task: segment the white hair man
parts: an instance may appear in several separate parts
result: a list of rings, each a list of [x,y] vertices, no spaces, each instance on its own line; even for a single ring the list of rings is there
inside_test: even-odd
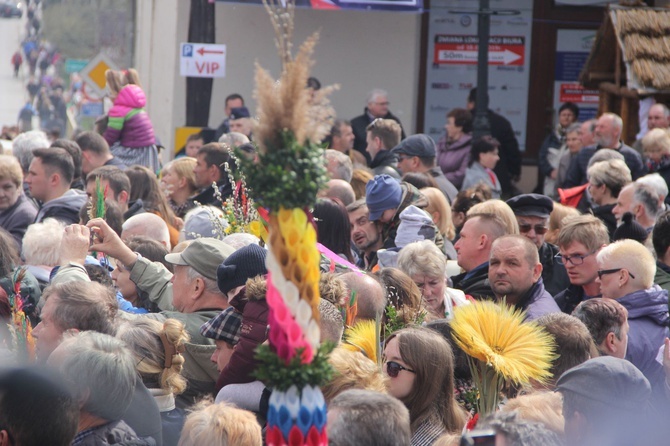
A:
[[[122,420],[133,399],[137,380],[134,358],[123,342],[109,335],[95,332],[83,332],[65,339],[54,351],[49,358],[49,365],[58,370],[66,377],[75,397],[80,404],[79,424],[73,445],[89,445],[104,444],[108,438],[122,438],[137,445],[156,444],[139,438],[135,431]]]
[[[353,175],[353,164],[351,159],[345,154],[332,149],[326,149],[325,154],[326,168],[331,179],[340,179],[350,183]]]
[[[350,389],[336,396],[330,403],[328,409],[328,424],[329,444],[335,446],[355,446],[359,445],[376,446],[397,446],[410,444],[411,435],[409,413],[406,407],[398,400],[388,395],[368,390]]]
[[[623,215],[627,212],[631,212],[637,222],[641,225],[650,233],[653,229],[656,219],[663,211],[662,202],[660,202],[658,194],[654,188],[644,183],[638,183],[637,181],[624,187],[619,194],[616,206],[612,209],[612,213],[616,216],[619,225],[622,221]]]
[[[32,153],[33,150],[41,148],[47,148],[51,145],[45,132],[38,130],[33,130],[19,134],[12,142],[12,154],[19,160],[25,177],[28,172],[30,164],[33,158]]]
[[[583,185],[588,181],[587,176],[587,169],[589,161],[594,154],[601,149],[611,149],[616,150],[622,154],[634,180],[643,175],[645,168],[640,154],[634,149],[624,143],[621,139],[623,128],[623,122],[620,116],[613,113],[605,113],[596,121],[595,134],[595,141],[596,145],[583,148],[578,154],[568,171],[564,187],[574,187]]]
[[[399,119],[389,111],[389,103],[387,91],[380,89],[373,89],[368,93],[367,100],[367,105],[363,114],[351,120],[351,125],[355,136],[354,145],[354,149],[366,155],[366,159],[370,162],[369,155],[366,151],[367,143],[367,128],[374,120],[379,118],[386,119],[391,119],[397,122],[401,125],[401,139],[406,138]]]

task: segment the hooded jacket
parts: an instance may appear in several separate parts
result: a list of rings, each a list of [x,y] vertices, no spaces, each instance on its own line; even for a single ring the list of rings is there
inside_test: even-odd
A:
[[[401,182],[400,184],[402,192],[401,204],[399,205],[393,218],[389,223],[384,224],[382,231],[383,248],[395,248],[395,240],[398,227],[400,223],[400,215],[408,206],[413,205],[420,209],[424,209],[428,206],[428,202],[425,196],[414,186],[405,182]],[[438,246],[442,247],[442,243]]]
[[[248,281],[245,287],[229,302],[235,309],[242,314],[242,322],[240,326],[240,337],[238,342],[235,346],[229,362],[221,372],[216,385],[217,391],[229,384],[242,384],[256,381],[250,374],[258,367],[258,362],[255,358],[255,349],[268,339],[267,321],[269,314],[269,308],[265,299],[266,289],[266,278],[257,277]]]
[[[146,95],[138,85],[130,84],[123,87],[119,92],[109,113],[108,126],[103,135],[103,136],[110,146],[119,141],[123,147],[130,148],[141,148],[151,146],[156,143],[153,127],[149,116],[144,108],[146,105]]]
[[[462,185],[467,167],[470,157],[470,152],[472,141],[472,135],[468,134],[463,134],[458,140],[450,142],[444,137],[439,140],[437,146],[437,163],[446,177],[456,188],[460,189]]]
[[[634,292],[616,300],[628,310],[628,321],[630,329],[628,336],[628,346],[625,358],[637,367],[649,380],[653,388],[663,384],[665,378],[662,365],[656,359],[659,349],[663,346],[665,337],[669,336],[668,324],[670,320],[668,309],[668,292],[653,284],[651,288]]]
[[[79,223],[79,212],[81,208],[88,200],[85,192],[73,189],[69,189],[62,196],[47,202],[40,208],[35,219],[35,223],[40,222],[47,218],[53,218],[67,225]]]

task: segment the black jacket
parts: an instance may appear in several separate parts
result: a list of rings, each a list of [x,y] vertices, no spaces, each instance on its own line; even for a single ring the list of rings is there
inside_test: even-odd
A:
[[[507,119],[489,109],[488,113],[491,135],[499,141],[500,145],[499,151],[500,159],[496,165],[494,171],[500,181],[502,192],[504,196],[509,196],[513,195],[512,177],[520,176],[522,160],[518,142],[511,124]]]
[[[367,132],[366,127],[374,120],[369,116],[367,107],[366,107],[363,114],[352,119],[351,122],[352,129],[355,136],[354,149],[364,154],[369,165],[371,161],[370,155],[366,151],[367,144],[366,140]],[[401,139],[404,139],[406,136],[400,120],[390,112],[382,119],[391,119],[397,122],[401,125]]]
[[[559,251],[558,247],[554,245],[545,242],[540,248],[539,251],[540,262],[543,266],[542,279],[546,291],[553,296],[554,296],[567,288],[571,284],[564,265],[558,262],[555,257]]]
[[[397,157],[389,150],[380,150],[368,165],[372,170],[374,175],[379,175],[386,174],[397,179],[401,179],[397,167]]]
[[[566,289],[554,296],[554,299],[563,313],[570,314],[572,313],[578,304],[585,300],[585,294],[581,286],[574,285],[570,284]],[[601,297],[600,295],[591,297]]]
[[[462,290],[466,295],[470,295],[477,300],[494,300],[495,296],[490,286],[488,275],[489,266],[487,262],[485,267],[480,269],[472,276],[466,279],[467,272],[459,275],[452,277],[454,288]]]
[[[218,207],[223,207],[223,203],[216,198],[213,187],[209,186],[202,191],[197,195],[192,198],[193,201],[201,204],[202,205],[212,205]],[[221,195],[223,200],[229,197],[232,193],[232,187],[229,181],[227,179],[217,182],[217,186]]]

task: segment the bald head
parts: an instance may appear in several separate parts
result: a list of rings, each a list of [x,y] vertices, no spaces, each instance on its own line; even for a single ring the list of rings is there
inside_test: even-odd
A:
[[[135,236],[144,236],[155,240],[163,244],[168,250],[171,250],[170,236],[167,224],[162,218],[154,214],[146,212],[141,214],[136,215],[126,220],[123,224],[121,238],[125,241]]]
[[[351,272],[340,275],[340,279],[346,284],[349,293],[355,293],[358,307],[357,320],[363,319],[374,320],[383,314],[386,304],[386,298],[384,289],[379,281],[369,275]]]
[[[318,198],[329,198],[346,207],[355,201],[355,194],[353,188],[347,181],[340,179],[332,179],[327,182],[325,187],[318,193]]]

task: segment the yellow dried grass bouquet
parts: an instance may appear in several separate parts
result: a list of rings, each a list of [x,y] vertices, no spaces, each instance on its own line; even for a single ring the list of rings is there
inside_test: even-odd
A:
[[[504,303],[500,304],[488,301],[457,307],[451,324],[453,340],[468,356],[469,365],[473,378],[473,383],[479,391],[479,398],[477,402],[477,410],[481,417],[495,411],[499,404],[501,391],[505,382],[510,382],[519,385],[526,385],[533,381],[544,383],[550,376],[550,367],[556,356],[554,341],[550,334],[533,322],[524,322],[524,313],[514,309]]]

